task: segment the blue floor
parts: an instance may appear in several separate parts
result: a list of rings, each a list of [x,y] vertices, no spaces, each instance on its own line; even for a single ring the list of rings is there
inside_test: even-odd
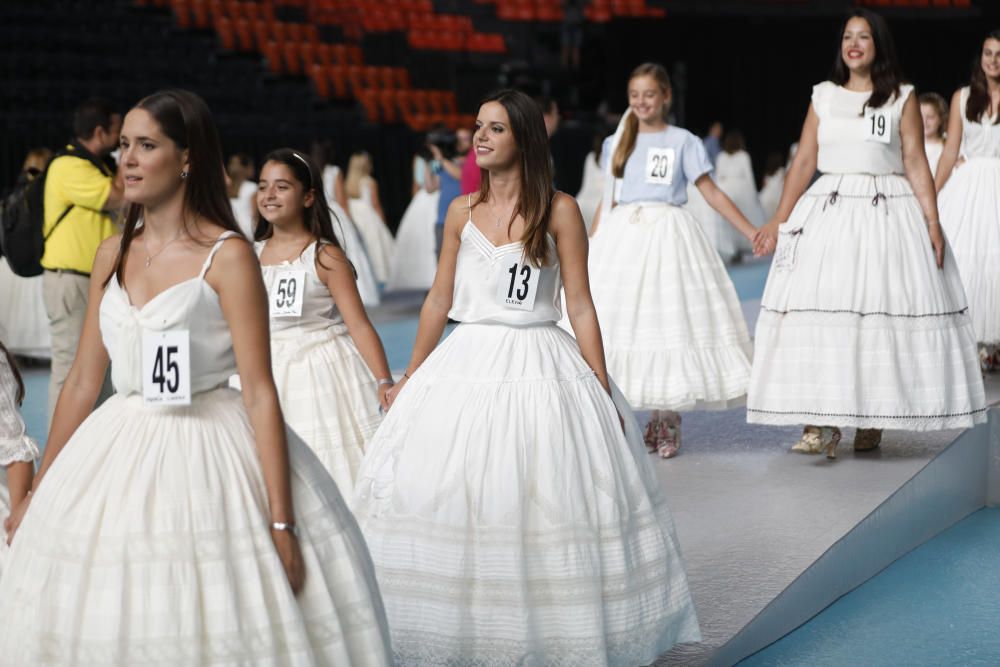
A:
[[[739,667],[841,667],[845,666],[890,667],[1000,666],[1000,509],[983,509],[889,566],[883,572],[842,598],[794,632],[742,662]]]

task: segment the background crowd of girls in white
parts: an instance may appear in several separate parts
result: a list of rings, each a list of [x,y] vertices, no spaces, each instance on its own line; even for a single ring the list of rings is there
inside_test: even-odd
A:
[[[955,93],[936,176],[951,244],[945,243],[924,138],[939,136],[945,115],[934,98],[917,99],[902,80],[885,20],[859,9],[845,22],[832,79],[816,86],[776,213],[758,230],[716,184],[701,140],[665,121],[672,93],[665,69],[651,62],[635,69],[628,82],[629,110],[601,150],[604,194],[589,235],[574,199],[553,190],[544,123],[535,102],[521,93],[502,91],[481,106],[473,146],[483,177],[479,192],[449,204],[439,265],[423,308],[414,352],[399,384],[393,384],[381,343],[366,315],[356,272],[325,197],[329,176],[301,152],[283,148],[265,158],[257,194],[256,252],[241,238],[226,196],[218,137],[204,102],[188,92],[167,90],[140,101],[125,118],[120,145],[129,207],[123,233],[103,243],[94,265],[90,306],[76,361],[59,399],[41,466],[34,476],[30,461],[37,453],[16,410],[24,389],[5,351],[0,356],[0,460],[9,490],[8,542],[0,571],[0,654],[24,665],[44,659],[130,663],[155,653],[182,662],[216,658],[352,665],[539,660],[645,665],[677,642],[698,641],[699,632],[672,523],[630,408],[652,409],[644,444],[665,458],[678,453],[680,410],[725,408],[747,399],[749,422],[808,425],[794,450],[835,454],[843,426],[857,426],[856,449],[878,447],[882,428],[931,429],[970,426],[986,418],[976,347],[995,343],[998,251],[1000,33],[987,37],[970,86]],[[684,206],[689,183],[761,254],[777,251],[765,290],[753,354],[732,283],[704,231]],[[156,383],[156,362],[169,342],[181,383]],[[109,360],[118,394],[93,410]],[[463,323],[440,344],[449,316]],[[224,386],[238,370],[242,394]]]

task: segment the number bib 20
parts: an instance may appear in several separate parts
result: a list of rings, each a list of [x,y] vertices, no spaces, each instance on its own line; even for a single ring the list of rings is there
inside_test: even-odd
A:
[[[145,406],[174,406],[191,405],[190,377],[190,353],[189,332],[185,330],[158,332],[147,331],[143,333],[142,347],[143,398]]]
[[[889,111],[876,109],[866,109],[864,124],[864,137],[866,141],[872,141],[887,144],[891,143],[892,121],[892,117]]]
[[[498,303],[508,308],[532,311],[536,297],[541,269],[527,262],[522,262],[520,258],[516,260],[508,260],[501,263],[501,269],[498,277],[496,298]]]
[[[675,165],[676,154],[674,148],[660,148],[652,147],[647,150],[647,154],[645,172],[645,183],[655,185],[671,185],[673,180]]]
[[[272,286],[269,297],[270,307],[270,318],[281,318],[300,317],[302,313],[305,287],[305,271],[286,271],[278,274]]]

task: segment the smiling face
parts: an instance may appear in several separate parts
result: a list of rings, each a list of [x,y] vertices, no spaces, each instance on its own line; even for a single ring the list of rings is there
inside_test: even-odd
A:
[[[185,186],[181,173],[189,170],[188,151],[179,147],[173,140],[166,136],[157,120],[146,109],[134,108],[126,115],[120,135],[121,162],[124,178],[125,199],[130,202],[152,207],[177,195]]]
[[[984,73],[989,79],[1000,79],[1000,40],[989,38],[984,41],[981,57],[981,66]]]
[[[928,103],[921,103],[920,108],[923,124],[924,138],[936,138],[940,136],[942,120],[935,105]]]
[[[876,55],[876,49],[872,30],[867,20],[860,17],[852,17],[846,24],[842,37],[841,56],[848,69],[852,72],[867,72],[874,62]]]
[[[512,131],[508,114],[504,106],[497,102],[487,102],[481,106],[476,123],[476,131],[473,138],[477,165],[484,169],[503,169],[515,164],[519,156],[519,150]]]
[[[260,215],[276,227],[283,227],[303,224],[304,209],[312,205],[314,200],[314,195],[312,191],[305,192],[303,183],[299,181],[290,167],[282,162],[272,160],[267,162],[262,169],[258,183],[257,204]]]
[[[665,106],[671,99],[670,89],[664,90],[653,76],[641,75],[631,79],[628,84],[628,96],[630,108],[639,121],[646,123],[656,122],[664,118]]]

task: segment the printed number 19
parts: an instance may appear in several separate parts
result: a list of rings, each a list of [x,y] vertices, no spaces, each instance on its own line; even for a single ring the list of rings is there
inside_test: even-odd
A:
[[[531,275],[531,270],[530,266],[526,264],[521,267],[520,273],[522,278],[521,285],[521,289],[517,289],[516,298],[523,301],[528,295],[529,289],[529,282]],[[511,279],[507,297],[511,299],[514,295],[514,289],[518,271],[517,272],[518,265],[514,264],[508,271],[511,275]]]
[[[885,136],[886,128],[886,119],[884,115],[871,115],[872,127],[871,132],[873,136],[878,136],[880,137]]]
[[[153,382],[158,384],[161,393],[163,393],[165,385],[169,393],[176,393],[179,387],[179,368],[177,362],[173,358],[179,349],[175,346],[167,346],[165,356],[163,346],[157,348],[153,369],[152,378]],[[166,376],[167,372],[172,376],[169,380]]]

